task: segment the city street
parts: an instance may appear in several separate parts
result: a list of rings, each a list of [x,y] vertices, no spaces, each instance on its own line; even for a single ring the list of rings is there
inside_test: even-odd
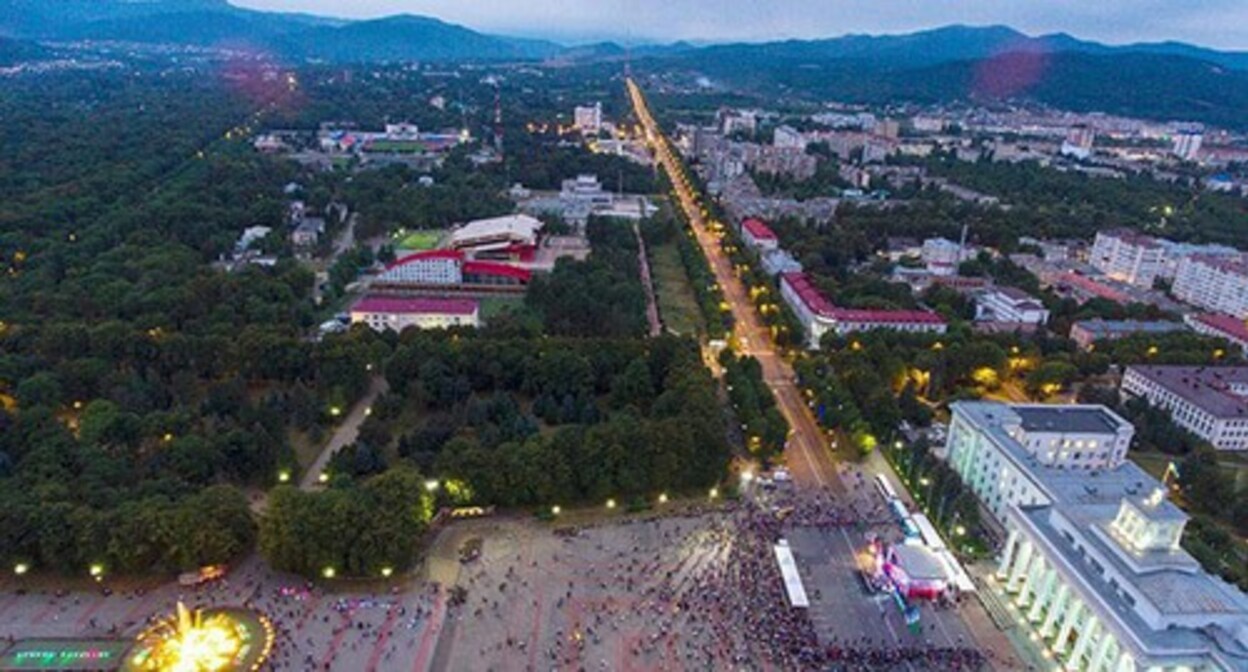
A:
[[[897,481],[885,461],[877,456],[861,465],[838,464],[829,448],[829,434],[818,424],[797,385],[792,367],[775,346],[769,330],[760,320],[744,286],[711,230],[698,196],[681,163],[650,112],[640,88],[630,78],[628,85],[633,106],[658,160],[672,180],[678,200],[690,223],[693,234],[711,266],[734,320],[733,339],[742,353],[756,357],[781,411],[793,430],[786,451],[786,462],[798,490],[864,511],[882,502],[868,483],[882,472]],[[791,542],[808,592],[815,593],[810,612],[822,644],[870,641],[877,645],[902,647],[918,645],[951,646],[974,645],[991,654],[995,665],[1009,670],[1017,661],[1015,652],[1002,633],[991,624],[978,601],[968,600],[957,610],[923,606],[921,629],[916,635],[907,630],[897,607],[865,592],[857,573],[856,552],[867,542],[864,534],[856,537],[843,527],[836,530],[795,528]],[[845,440],[842,433],[836,432],[838,440]],[[913,506],[907,494],[902,498]]]
[[[660,163],[672,179],[680,205],[691,223],[694,234],[713,271],[734,319],[733,334],[741,352],[759,359],[765,380],[775,395],[779,409],[794,431],[786,452],[786,462],[798,484],[844,493],[844,486],[839,480],[827,444],[828,439],[813,417],[796,383],[792,368],[774,346],[769,330],[758,317],[743,284],[737,277],[726,254],[721,250],[717,239],[707,228],[707,223],[696,195],[679,161],[649,111],[639,87],[630,80],[629,87],[635,110]]]

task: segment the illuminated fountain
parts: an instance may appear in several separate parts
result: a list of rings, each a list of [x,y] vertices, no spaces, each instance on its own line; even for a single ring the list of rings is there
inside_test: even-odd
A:
[[[270,622],[260,614],[238,608],[213,608],[192,611],[179,601],[176,613],[159,621],[141,633],[123,668],[126,672],[238,672],[256,670],[267,660],[273,641],[273,631]]]

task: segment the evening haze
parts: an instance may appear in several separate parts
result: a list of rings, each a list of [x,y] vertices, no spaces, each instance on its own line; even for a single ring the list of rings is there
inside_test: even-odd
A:
[[[235,5],[266,10],[299,11],[349,18],[370,18],[403,13],[426,15],[480,30],[572,42],[603,39],[642,41],[757,41],[829,37],[852,33],[901,33],[955,23],[976,25],[1003,24],[1032,34],[1060,32],[1111,43],[1176,40],[1223,49],[1248,49],[1248,4],[1240,0],[1105,0],[1049,0],[1021,2],[984,2],[980,0],[885,0],[879,3],[862,0],[596,0],[589,2],[578,0],[358,0],[233,0]]]

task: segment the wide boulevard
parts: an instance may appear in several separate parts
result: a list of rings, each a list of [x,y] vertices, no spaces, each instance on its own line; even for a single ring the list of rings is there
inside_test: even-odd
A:
[[[734,319],[733,335],[739,351],[754,357],[760,362],[766,382],[772,391],[783,415],[793,430],[786,453],[786,462],[797,484],[806,487],[813,486],[840,494],[845,491],[828,446],[828,435],[816,422],[796,382],[792,367],[775,345],[769,328],[761,322],[744,285],[736,274],[726,253],[722,250],[717,236],[708,225],[708,217],[682,163],[650,112],[640,88],[630,78],[628,86],[635,112],[643,127],[652,150],[674,185],[675,195],[688,219],[697,240],[713,271]]]

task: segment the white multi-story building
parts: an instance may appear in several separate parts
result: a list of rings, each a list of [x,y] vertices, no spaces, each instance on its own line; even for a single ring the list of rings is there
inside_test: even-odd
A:
[[[1238,671],[1248,669],[1248,598],[1235,587],[1206,572],[1179,544],[1188,517],[1166,498],[1165,487],[1124,457],[1134,430],[1128,422],[1101,406],[1010,405],[994,402],[954,402],[945,458],[1008,533],[991,589],[1006,596],[1018,621],[1032,630],[1032,640],[1059,669],[1095,672],[1191,671],[1200,670]]]
[[[854,332],[881,329],[919,333],[944,333],[947,325],[942,317],[933,312],[912,310],[865,310],[841,308],[834,305],[813,285],[805,274],[800,272],[780,273],[780,289],[782,298],[794,311],[806,331],[808,347],[817,349],[823,336],[830,332],[842,335]]]
[[[790,126],[784,125],[776,127],[773,133],[773,146],[777,148],[786,149],[792,149],[804,151],[806,148],[806,140],[803,134]]]
[[[1165,254],[1164,247],[1153,238],[1125,229],[1097,232],[1090,255],[1089,262],[1098,270],[1112,279],[1138,286],[1151,289],[1155,280],[1162,271]]]
[[[1086,159],[1091,155],[1095,137],[1095,130],[1085,125],[1076,125],[1069,129],[1060,150],[1061,154],[1080,159]]]
[[[1172,140],[1172,153],[1177,157],[1186,161],[1192,161],[1197,159],[1203,142],[1203,133],[1196,131],[1184,131],[1175,134]]]
[[[1238,250],[1228,246],[1216,244],[1198,244],[1179,242],[1166,239],[1155,239],[1164,248],[1164,252],[1162,268],[1159,270],[1158,277],[1172,280],[1177,276],[1178,268],[1184,259],[1194,256],[1204,256],[1234,260],[1241,258],[1243,254]]]
[[[377,331],[392,330],[400,332],[409,327],[424,329],[437,329],[464,326],[479,327],[479,307],[477,301],[465,299],[408,298],[381,296],[368,296],[356,303],[349,312],[352,324],[362,323]]]
[[[960,244],[944,238],[931,238],[924,240],[921,250],[921,258],[931,273],[939,275],[956,275],[960,264],[965,258],[964,249]]]
[[[1044,325],[1049,320],[1049,312],[1040,300],[1021,290],[1013,287],[992,287],[979,294],[976,299],[976,320],[1037,325]]]
[[[1121,388],[1122,395],[1145,399],[1149,404],[1167,411],[1175,423],[1221,450],[1235,451],[1248,450],[1248,367],[1164,366],[1130,366],[1122,377]]]
[[[1220,256],[1195,255],[1186,257],[1179,263],[1172,289],[1174,296],[1181,301],[1214,312],[1225,313],[1240,319],[1248,318],[1248,264],[1238,259]]]
[[[602,126],[602,110],[600,102],[596,102],[592,105],[588,106],[577,106],[574,110],[574,124],[578,130],[586,134],[597,134],[600,130]]]

